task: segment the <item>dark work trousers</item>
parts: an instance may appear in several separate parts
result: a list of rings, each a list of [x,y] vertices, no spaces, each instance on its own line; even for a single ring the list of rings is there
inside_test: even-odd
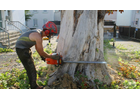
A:
[[[37,87],[36,80],[36,71],[34,63],[32,56],[32,52],[31,49],[22,49],[16,48],[16,50],[17,54],[23,65],[26,70],[28,76],[31,89],[33,89]]]

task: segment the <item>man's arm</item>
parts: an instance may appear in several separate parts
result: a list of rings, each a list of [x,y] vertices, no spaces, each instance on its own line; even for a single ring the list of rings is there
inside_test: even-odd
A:
[[[35,33],[32,34],[32,32],[29,36],[30,40],[35,41],[36,41],[36,43],[35,47],[40,56],[44,57],[45,58],[51,58],[57,60],[60,58],[60,55],[50,55],[45,52],[44,53],[42,42],[42,38],[40,34],[35,32]]]
[[[42,42],[42,37],[41,36],[37,36],[35,40],[36,42],[36,43],[35,47],[40,56],[44,57],[45,58],[51,58],[51,55],[48,54],[44,52]]]

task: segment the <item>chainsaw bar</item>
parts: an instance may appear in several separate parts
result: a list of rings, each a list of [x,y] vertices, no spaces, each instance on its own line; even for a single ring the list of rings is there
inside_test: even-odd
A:
[[[102,61],[103,62],[97,61],[63,61],[63,63],[81,63],[85,64],[83,63],[91,64],[95,63],[102,64],[106,64],[106,62]]]

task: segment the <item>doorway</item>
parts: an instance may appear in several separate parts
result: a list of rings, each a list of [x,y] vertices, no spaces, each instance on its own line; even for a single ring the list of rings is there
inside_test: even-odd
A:
[[[1,9],[0,12],[0,27],[2,27],[2,18]]]

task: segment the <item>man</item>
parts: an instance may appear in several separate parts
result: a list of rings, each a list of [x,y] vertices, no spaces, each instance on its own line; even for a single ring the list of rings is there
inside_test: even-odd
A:
[[[46,58],[50,58],[58,60],[60,56],[61,55],[50,55],[43,51],[42,40],[43,40],[42,38],[46,36],[50,38],[52,35],[57,33],[57,29],[56,25],[52,22],[48,21],[50,22],[47,22],[47,23],[43,25],[43,31],[39,29],[33,30],[26,32],[20,36],[16,43],[16,51],[18,56],[27,72],[27,74],[28,76],[31,89],[41,89],[44,87],[42,86],[38,86],[36,82],[36,71],[34,63],[32,56],[32,53],[30,48],[35,45],[35,47],[38,53],[41,57],[45,59]]]

